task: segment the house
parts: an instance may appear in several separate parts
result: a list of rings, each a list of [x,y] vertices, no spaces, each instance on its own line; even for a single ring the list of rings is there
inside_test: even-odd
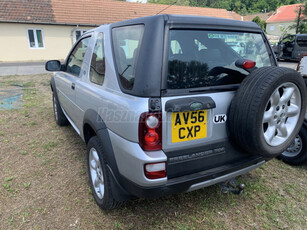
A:
[[[153,4],[132,3],[128,2],[108,0],[39,0],[21,0],[15,1],[0,0],[0,62],[33,61],[42,61],[52,59],[65,59],[74,42],[86,31],[99,25],[111,23],[118,21],[157,14],[161,13],[166,14],[181,14],[207,16],[218,17],[230,19],[241,20],[241,16],[233,12],[229,12],[224,9],[202,8],[182,6],[172,6]]]
[[[295,29],[291,29],[288,27],[296,24],[296,20],[298,16],[299,9],[304,5],[302,4],[294,4],[292,5],[288,5],[282,6],[276,10],[276,12],[270,17],[267,20],[266,32],[270,35],[281,37],[284,33],[294,34],[296,33]]]
[[[249,14],[245,16],[242,16],[244,21],[251,21],[256,17],[258,16],[261,20],[267,21],[267,19],[274,13],[272,12],[266,12],[268,13],[263,13]]]

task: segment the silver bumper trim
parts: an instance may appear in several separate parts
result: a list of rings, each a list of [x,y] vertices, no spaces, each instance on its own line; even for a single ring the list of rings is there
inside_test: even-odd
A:
[[[192,191],[206,187],[231,179],[238,176],[246,173],[255,169],[259,167],[266,162],[264,161],[262,161],[256,164],[240,170],[224,175],[220,177],[216,178],[206,181],[195,184],[194,184],[186,191],[188,192]]]

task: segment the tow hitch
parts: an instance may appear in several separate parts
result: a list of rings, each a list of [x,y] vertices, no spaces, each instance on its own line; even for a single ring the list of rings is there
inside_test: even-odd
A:
[[[244,184],[240,184],[238,185],[237,181],[234,177],[233,179],[227,180],[223,182],[219,183],[220,188],[221,192],[227,194],[225,193],[231,192],[238,195],[242,193],[245,187],[245,185]]]

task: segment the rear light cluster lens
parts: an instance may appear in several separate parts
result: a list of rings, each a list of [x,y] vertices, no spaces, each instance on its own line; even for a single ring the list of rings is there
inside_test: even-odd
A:
[[[166,177],[166,163],[164,162],[161,162],[157,163],[153,163],[145,164],[144,167],[145,176],[149,179],[157,179]]]
[[[139,122],[139,143],[143,150],[149,151],[160,150],[162,149],[162,113],[160,112],[154,112],[152,113],[146,112],[141,114]]]
[[[255,67],[256,66],[256,62],[251,60],[246,60],[245,62],[244,60],[243,67],[245,69],[250,69]]]

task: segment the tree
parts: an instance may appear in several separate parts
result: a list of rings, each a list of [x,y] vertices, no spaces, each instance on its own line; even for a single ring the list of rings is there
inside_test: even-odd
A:
[[[302,6],[298,7],[297,11],[296,9],[297,15],[295,22],[297,22],[296,23],[288,27],[289,30],[295,29],[296,33],[296,34],[300,34],[307,33],[307,2]]]
[[[258,16],[257,16],[251,20],[256,23],[261,27],[264,32],[266,28],[266,21],[264,20],[260,20],[262,19]]]

